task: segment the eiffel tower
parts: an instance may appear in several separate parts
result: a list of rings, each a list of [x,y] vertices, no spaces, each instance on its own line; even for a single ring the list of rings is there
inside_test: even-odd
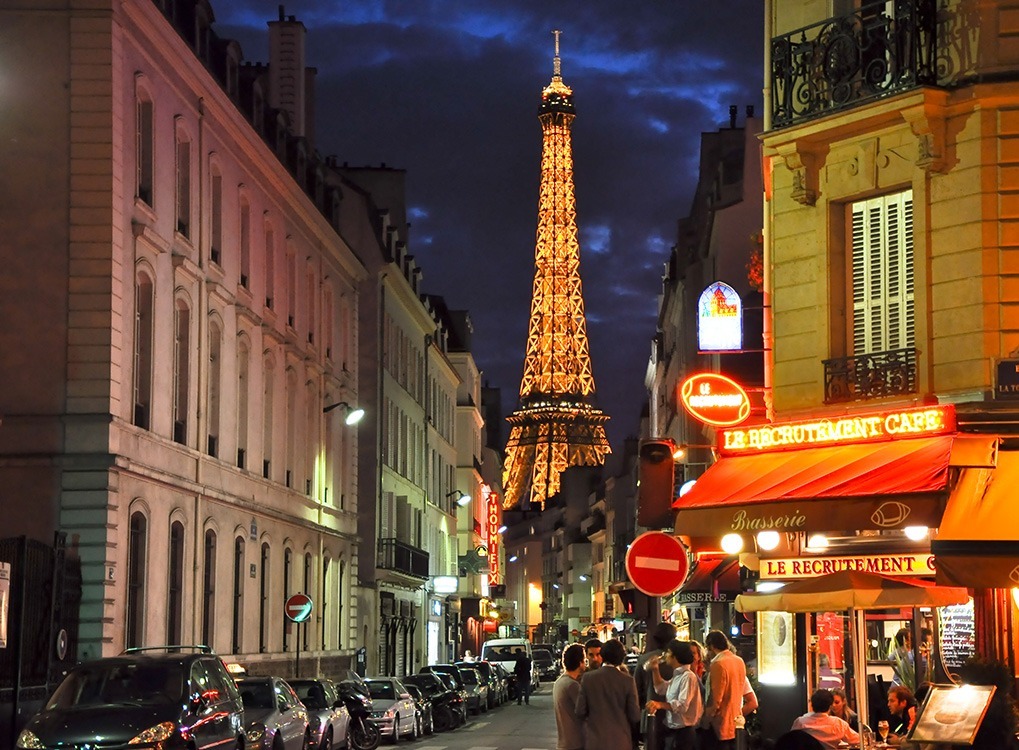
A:
[[[579,267],[579,248],[572,160],[571,127],[575,114],[572,90],[562,81],[559,51],[559,33],[556,29],[552,81],[542,91],[539,115],[543,136],[533,292],[519,408],[506,418],[512,428],[507,443],[503,482],[505,507],[542,508],[548,499],[560,491],[560,474],[570,466],[601,466],[610,450],[604,427],[609,417],[592,405],[595,393]]]

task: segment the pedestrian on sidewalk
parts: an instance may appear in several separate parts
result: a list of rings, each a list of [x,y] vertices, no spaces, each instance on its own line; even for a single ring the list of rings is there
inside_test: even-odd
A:
[[[552,694],[553,704],[557,727],[557,741],[556,750],[583,750],[584,744],[583,723],[576,717],[576,706],[579,693],[581,676],[585,671],[585,647],[578,643],[565,647],[562,656],[563,674],[553,683]]]
[[[611,639],[603,643],[601,653],[604,667],[587,672],[582,678],[576,706],[576,716],[584,721],[585,750],[625,750],[633,746],[632,728],[640,719],[640,708],[638,704],[636,687],[633,677],[617,669],[624,661],[626,651],[618,639]]]
[[[515,649],[515,657],[514,674],[517,687],[517,704],[521,705],[522,699],[524,703],[529,704],[529,697],[531,688],[532,670],[532,659],[519,647]]]
[[[654,658],[648,662],[653,676],[657,693],[666,695],[663,701],[649,700],[646,707],[650,714],[661,710],[664,714],[664,750],[697,750],[698,746],[696,730],[703,713],[703,704],[700,681],[691,668],[694,658],[693,649],[689,643],[673,639],[666,647],[663,661],[673,670],[672,678],[666,682],[660,675],[659,659]]]
[[[676,638],[677,631],[674,624],[667,622],[659,622],[648,636],[646,651],[638,660],[634,673],[639,699],[642,706],[651,701],[665,701],[665,694],[657,692],[648,662],[659,657],[659,667],[661,679],[667,682],[672,676],[672,668],[660,661],[663,651],[670,642]],[[655,711],[642,715],[640,733],[643,737],[645,750],[664,750],[664,712]]]
[[[718,630],[712,630],[706,636],[705,643],[710,662],[708,669],[707,695],[702,723],[710,730],[702,734],[711,744],[704,750],[735,750],[737,716],[742,720],[742,711],[746,681],[746,669],[744,661],[730,649],[730,644],[725,634]]]

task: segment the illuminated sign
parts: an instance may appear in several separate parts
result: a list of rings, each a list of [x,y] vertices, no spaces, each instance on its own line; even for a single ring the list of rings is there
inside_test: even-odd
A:
[[[825,446],[937,435],[955,432],[955,411],[952,405],[913,408],[878,414],[869,414],[755,426],[751,428],[723,430],[719,438],[719,448],[725,454],[755,453],[762,451],[806,447]]]
[[[489,565],[488,580],[489,585],[499,584],[501,580],[501,572],[499,558],[500,535],[499,530],[501,526],[501,504],[499,495],[485,485],[481,493],[486,500],[486,516],[483,526],[485,530],[488,544],[488,561]]]
[[[687,378],[680,384],[680,399],[687,412],[696,419],[708,425],[725,427],[738,425],[747,419],[750,413],[751,407],[748,395],[738,383],[728,377],[714,373],[698,373]]]
[[[722,282],[715,282],[704,290],[698,300],[698,346],[700,351],[733,351],[742,349],[742,302],[737,292],[730,286]]]
[[[816,577],[845,570],[859,571],[889,576],[931,576],[935,575],[934,556],[926,554],[898,554],[847,556],[832,556],[800,558],[761,559],[760,564],[760,579],[792,579]]]
[[[459,582],[457,576],[436,576],[432,578],[432,587],[434,592],[438,594],[451,594],[457,592]]]

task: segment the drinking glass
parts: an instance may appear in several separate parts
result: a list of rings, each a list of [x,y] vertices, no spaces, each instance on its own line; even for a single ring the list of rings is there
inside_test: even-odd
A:
[[[884,720],[880,720],[877,725],[878,733],[881,739],[882,743],[886,743],[889,731],[889,725],[888,721]]]

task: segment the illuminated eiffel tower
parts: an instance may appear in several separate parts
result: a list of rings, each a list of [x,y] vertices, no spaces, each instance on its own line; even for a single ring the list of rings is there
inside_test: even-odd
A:
[[[579,265],[579,248],[572,160],[571,127],[575,114],[571,89],[562,82],[559,52],[559,31],[554,31],[555,47],[552,82],[542,91],[539,115],[543,136],[533,292],[519,408],[506,419],[512,428],[507,443],[503,482],[505,507],[544,507],[545,502],[560,491],[560,474],[570,466],[601,466],[610,450],[604,427],[609,417],[592,405],[595,389],[587,333]]]

